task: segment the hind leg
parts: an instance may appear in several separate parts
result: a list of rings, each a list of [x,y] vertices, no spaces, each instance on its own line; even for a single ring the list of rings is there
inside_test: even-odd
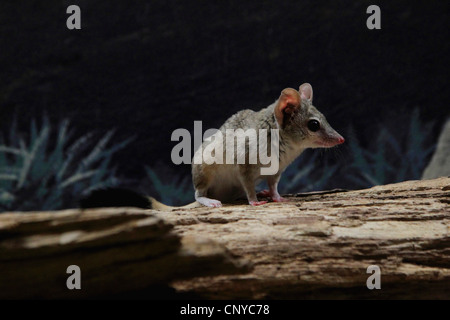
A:
[[[195,197],[196,201],[205,206],[210,207],[222,207],[222,205],[221,201],[209,198],[205,195],[208,193],[204,190],[196,190],[195,193]]]
[[[195,191],[195,197],[196,201],[205,206],[210,207],[221,207],[222,203],[218,200],[208,198],[208,191],[211,185],[212,181],[213,172],[210,172],[214,169],[212,166],[200,165],[193,164],[192,169],[193,180]]]

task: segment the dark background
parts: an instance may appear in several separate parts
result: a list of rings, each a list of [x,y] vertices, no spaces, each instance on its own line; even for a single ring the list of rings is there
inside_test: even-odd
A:
[[[0,1],[0,128],[6,131],[15,115],[20,128],[29,128],[30,119],[40,119],[45,112],[54,123],[68,117],[79,133],[94,130],[103,133],[115,127],[117,142],[136,135],[133,143],[115,156],[122,177],[139,180],[144,174],[144,165],[169,171],[181,176],[189,176],[190,165],[174,166],[169,155],[176,142],[170,141],[171,133],[178,128],[185,128],[192,132],[194,120],[203,120],[203,129],[217,128],[232,114],[244,108],[259,109],[272,103],[284,87],[297,87],[304,82],[310,82],[314,89],[314,103],[327,117],[331,125],[349,140],[346,132],[351,124],[362,146],[369,146],[375,142],[380,125],[390,127],[395,135],[406,131],[410,113],[418,107],[423,123],[435,121],[429,143],[434,143],[449,112],[448,67],[449,48],[448,21],[449,4],[445,1],[218,1],[55,1]],[[66,25],[66,7],[76,3],[81,9],[82,30],[67,30]],[[372,3],[381,7],[381,30],[368,30],[366,9]],[[339,146],[340,157],[349,157],[349,147]]]

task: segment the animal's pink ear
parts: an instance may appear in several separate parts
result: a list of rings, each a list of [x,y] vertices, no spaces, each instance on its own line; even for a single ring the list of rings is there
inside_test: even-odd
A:
[[[301,98],[302,99],[308,100],[312,102],[313,98],[313,91],[312,86],[308,83],[303,83],[299,88],[299,90]]]
[[[300,108],[301,101],[299,92],[291,88],[287,88],[282,91],[279,99],[278,100],[274,110],[277,121],[283,128],[285,119],[289,116],[296,110]]]

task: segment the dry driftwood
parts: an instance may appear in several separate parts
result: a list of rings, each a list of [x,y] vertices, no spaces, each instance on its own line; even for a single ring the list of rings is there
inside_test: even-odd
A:
[[[182,237],[172,232],[173,226],[162,219],[159,213],[131,208],[105,208],[92,210],[67,210],[59,212],[13,213],[0,214],[0,299],[37,298],[100,298],[126,292],[142,290],[150,286],[165,284],[174,279],[207,274],[219,274],[247,271],[250,266],[232,257],[224,247],[212,241],[198,237]],[[81,270],[81,290],[69,290],[65,282],[71,274],[66,272],[69,265],[78,265]]]
[[[450,298],[450,234],[450,178],[441,178],[432,180],[411,181],[356,191],[340,191],[292,195],[288,203],[270,203],[263,206],[233,205],[217,208],[178,209],[169,213],[127,208],[113,208],[81,211],[76,209],[49,213],[0,213],[0,298],[63,298],[98,297],[143,290],[155,284],[169,284],[179,292],[207,298],[288,298]],[[66,267],[73,264],[80,266],[82,275],[82,290],[68,290],[66,286]],[[365,282],[371,274],[366,273],[368,265],[378,265],[381,270],[381,289],[368,290]]]
[[[177,281],[172,284],[177,290],[195,292],[206,298],[274,298],[278,299],[319,298],[450,298],[450,178],[442,178],[434,180],[414,181],[382,186],[359,191],[310,194],[293,197],[291,203],[274,203],[259,207],[225,207],[217,210],[197,209],[188,215],[181,210],[167,219],[175,225],[175,231],[181,234],[208,237],[222,243],[233,253],[254,263],[254,270],[247,274],[196,278],[191,280]],[[366,273],[369,265],[379,265],[381,272],[381,289],[369,290],[366,285],[367,278],[371,275]]]

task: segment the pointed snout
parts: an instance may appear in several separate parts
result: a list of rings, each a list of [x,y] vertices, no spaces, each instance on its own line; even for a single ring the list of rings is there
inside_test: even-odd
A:
[[[345,143],[345,139],[337,132],[331,128],[327,131],[322,131],[322,134],[317,137],[320,138],[316,140],[315,143],[318,147],[329,148]]]
[[[337,142],[338,146],[339,144],[343,144],[345,141],[345,139],[341,136],[339,135],[337,138]]]
[[[335,131],[330,135],[330,146],[328,147],[331,147],[339,145],[344,143],[345,141],[345,140],[340,134]]]

